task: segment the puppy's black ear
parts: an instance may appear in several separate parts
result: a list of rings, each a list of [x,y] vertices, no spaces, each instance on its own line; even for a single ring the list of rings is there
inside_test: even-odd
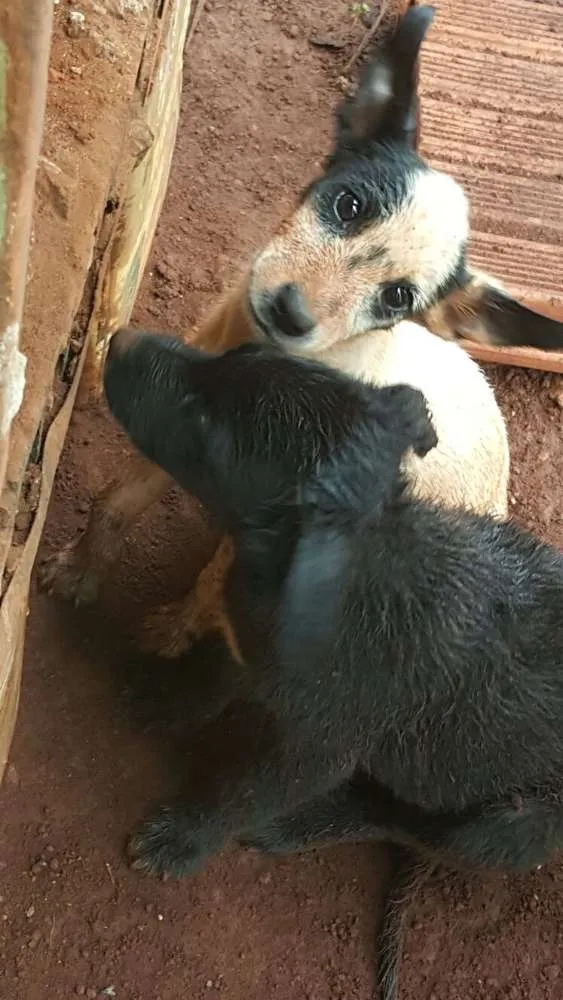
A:
[[[349,542],[344,533],[323,523],[314,526],[302,536],[297,545],[291,567],[285,583],[279,614],[278,631],[278,654],[282,663],[291,668],[292,664],[318,662],[327,657],[339,619],[345,592],[346,568],[349,556]]]
[[[426,5],[411,7],[400,21],[394,35],[383,45],[363,71],[356,94],[343,103],[337,114],[337,148],[355,145],[364,141],[403,141],[413,148],[416,140],[418,106],[416,65],[420,48],[434,17],[434,7]]]
[[[404,450],[411,448],[421,458],[438,445],[438,439],[426,397],[421,391],[407,384],[394,384],[386,387],[370,387],[371,398],[368,407],[370,419],[378,423],[397,438]]]
[[[563,351],[563,323],[534,311],[520,303],[485,275],[477,272],[468,272],[468,282],[464,287],[456,289],[446,298],[424,313],[424,322],[431,331],[447,339],[464,338],[499,347],[529,347],[551,351]]]

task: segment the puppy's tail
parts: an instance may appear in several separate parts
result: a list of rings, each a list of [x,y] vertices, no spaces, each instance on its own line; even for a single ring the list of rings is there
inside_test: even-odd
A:
[[[377,971],[377,983],[381,1000],[397,1000],[399,975],[405,920],[409,904],[418,889],[431,873],[433,867],[428,861],[422,860],[419,855],[407,847],[391,844],[391,878],[385,901],[380,933],[379,956]]]

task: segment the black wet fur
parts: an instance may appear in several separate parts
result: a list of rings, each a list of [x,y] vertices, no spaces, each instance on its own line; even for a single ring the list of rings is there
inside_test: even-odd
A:
[[[316,363],[291,358],[270,347],[252,345],[213,358],[168,338],[141,334],[123,342],[115,335],[104,372],[109,407],[139,449],[210,509],[235,541],[236,558],[226,584],[226,603],[263,717],[249,731],[244,763],[226,759],[204,790],[154,814],[132,841],[131,851],[138,868],[177,875],[192,871],[233,839],[278,852],[336,840],[388,840],[432,857],[446,856],[456,864],[524,870],[546,863],[563,841],[563,556],[514,525],[460,511],[450,511],[410,498],[400,475],[401,458],[410,447],[422,455],[437,443],[422,393],[405,385],[377,389]]]

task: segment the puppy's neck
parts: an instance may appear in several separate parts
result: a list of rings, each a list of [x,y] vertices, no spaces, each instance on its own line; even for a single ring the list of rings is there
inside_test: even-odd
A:
[[[317,355],[317,359],[333,368],[350,373],[355,377],[366,382],[380,382],[380,373],[385,371],[387,363],[391,358],[394,352],[395,336],[395,329],[389,330],[373,330],[359,336],[347,339],[332,345]]]

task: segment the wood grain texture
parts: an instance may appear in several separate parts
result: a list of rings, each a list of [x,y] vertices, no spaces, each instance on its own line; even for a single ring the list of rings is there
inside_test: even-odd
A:
[[[435,166],[453,174],[467,189],[472,205],[472,240],[469,248],[471,263],[499,278],[514,296],[531,301],[536,309],[545,313],[559,308],[563,319],[563,4],[556,0],[513,0],[508,4],[490,4],[489,0],[438,0],[436,20],[421,54],[420,85],[422,105],[421,152]],[[470,349],[474,356],[511,364],[562,371],[563,355],[537,351],[501,351],[476,345]]]
[[[563,374],[563,353],[555,353],[529,348],[497,348],[465,340],[460,342],[466,351],[476,360],[480,362],[522,367]]]

